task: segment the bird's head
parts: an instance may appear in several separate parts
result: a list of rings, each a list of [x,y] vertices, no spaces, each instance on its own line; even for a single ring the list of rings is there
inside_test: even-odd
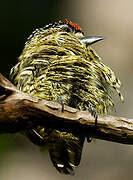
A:
[[[103,39],[103,37],[101,36],[85,36],[81,28],[77,25],[66,19],[64,20],[66,21],[60,21],[56,22],[46,25],[42,28],[37,29],[29,36],[28,40],[25,44],[24,50],[19,58],[19,61],[24,60],[22,59],[33,58],[44,57],[44,55],[54,56],[58,55],[59,56],[80,55],[86,55],[88,52],[89,46],[94,43]]]
[[[64,20],[66,21],[62,21],[51,23],[47,25],[42,28],[36,29],[29,37],[27,43],[31,41],[31,40],[36,38],[36,37],[41,35],[41,37],[47,37],[45,36],[49,35],[54,32],[66,32],[74,35],[78,38],[79,38],[80,41],[87,46],[91,45],[96,42],[104,39],[104,37],[102,36],[85,36],[82,30],[78,24],[73,23],[67,19]]]

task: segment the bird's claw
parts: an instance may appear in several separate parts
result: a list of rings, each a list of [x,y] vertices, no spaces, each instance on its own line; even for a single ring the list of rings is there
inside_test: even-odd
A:
[[[90,104],[88,108],[87,106],[87,109],[95,119],[95,127],[97,127],[98,111],[97,113],[97,110],[91,105]],[[92,140],[92,138],[88,136],[87,137],[87,141],[89,144]]]
[[[97,127],[97,125],[98,113],[96,109],[91,105],[89,105],[88,109],[87,107],[88,110],[95,119],[95,127]]]
[[[59,96],[57,99],[57,103],[58,101],[62,106],[62,107],[61,111],[64,112],[64,100],[63,96]]]

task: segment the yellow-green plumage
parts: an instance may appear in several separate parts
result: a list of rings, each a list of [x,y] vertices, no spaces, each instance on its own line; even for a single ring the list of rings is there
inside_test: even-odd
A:
[[[88,110],[91,106],[96,110],[98,114],[109,112],[110,108],[113,108],[114,104],[111,96],[113,87],[116,90],[122,100],[124,100],[119,90],[121,84],[111,69],[103,63],[101,59],[91,47],[86,45],[79,40],[81,39],[72,32],[67,32],[62,28],[65,23],[59,23],[59,25],[37,30],[34,33],[29,39],[20,57],[17,65],[12,68],[11,73],[11,77],[13,80],[15,85],[21,90],[27,93],[52,101],[58,101],[60,97],[66,105],[82,110]],[[42,145],[48,145],[51,159],[55,167],[62,173],[68,174],[73,172],[73,166],[77,166],[80,161],[84,139],[84,137],[76,136],[70,133],[62,132],[39,126],[34,129],[42,138]],[[33,141],[32,130],[30,130],[27,134]],[[34,143],[39,145],[39,143],[35,142]]]

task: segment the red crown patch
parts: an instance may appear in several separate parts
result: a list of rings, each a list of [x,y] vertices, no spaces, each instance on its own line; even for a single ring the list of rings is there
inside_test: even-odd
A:
[[[67,19],[64,20],[72,27],[76,29],[74,30],[81,31],[82,31],[82,30],[78,24],[75,24],[70,21]]]

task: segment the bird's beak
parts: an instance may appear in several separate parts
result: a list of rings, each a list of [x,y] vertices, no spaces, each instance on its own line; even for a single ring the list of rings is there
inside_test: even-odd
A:
[[[102,36],[88,36],[86,37],[80,38],[80,41],[85,44],[86,44],[86,46],[92,45],[93,44],[104,39],[104,37]]]

